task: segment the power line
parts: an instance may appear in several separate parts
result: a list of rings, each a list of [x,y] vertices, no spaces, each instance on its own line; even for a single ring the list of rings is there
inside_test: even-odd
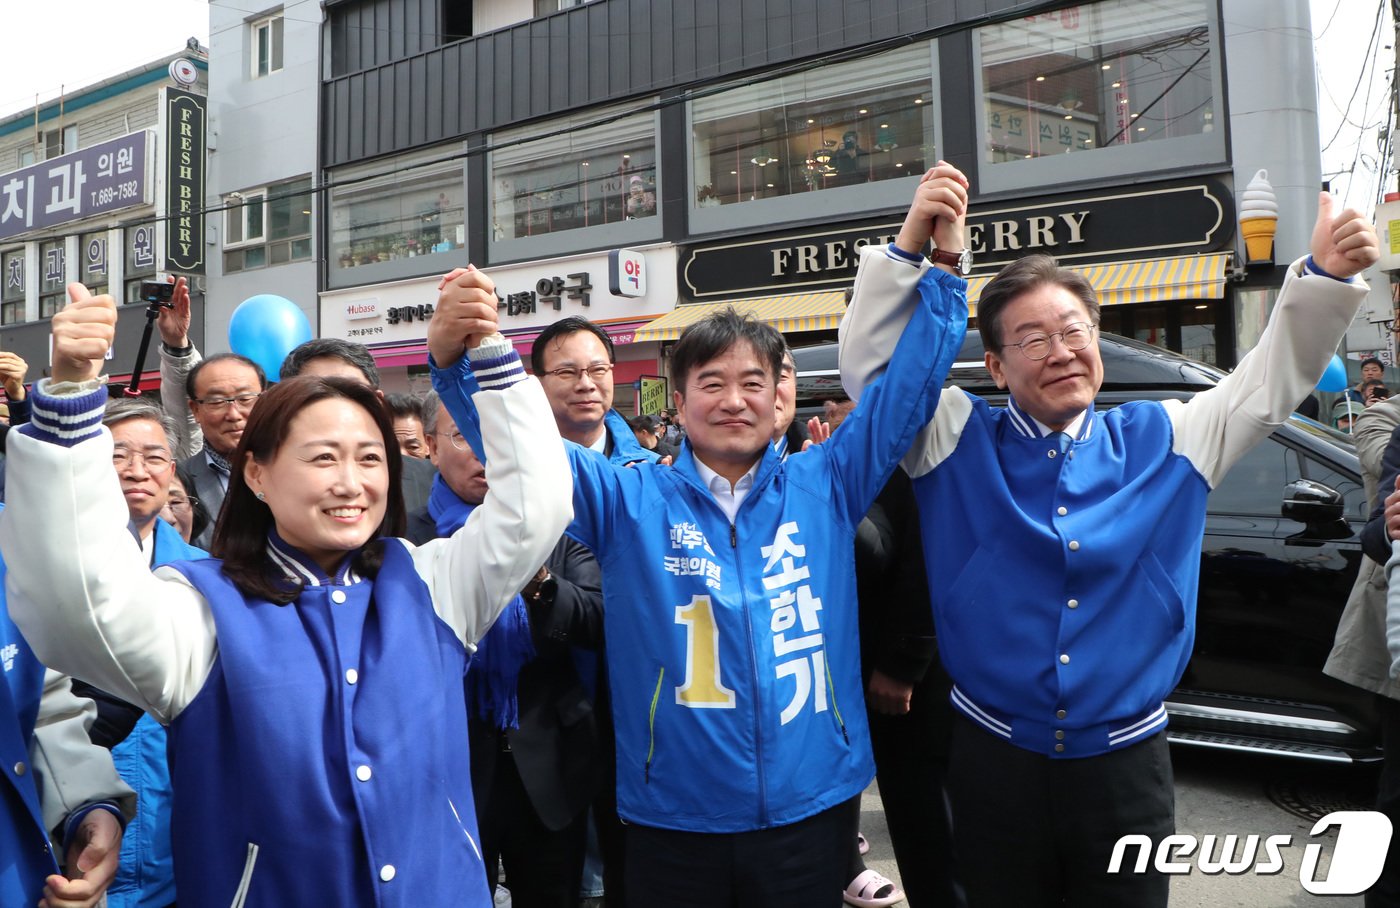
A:
[[[1343,123],[1339,123],[1337,130],[1334,134],[1322,148],[1321,152],[1326,152],[1337,139],[1345,123],[1345,119],[1350,113],[1351,107],[1361,86],[1362,81],[1368,81],[1364,77],[1370,66],[1378,46],[1378,36],[1387,0],[1382,0],[1378,3],[1372,32],[1368,42],[1366,55],[1363,59],[1361,70],[1362,76],[1353,87],[1352,93],[1343,112]]]

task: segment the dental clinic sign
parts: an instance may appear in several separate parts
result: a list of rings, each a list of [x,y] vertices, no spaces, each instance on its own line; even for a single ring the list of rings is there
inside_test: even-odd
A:
[[[0,176],[0,240],[125,208],[149,203],[148,157],[151,143],[148,131],[143,130],[67,154]]]

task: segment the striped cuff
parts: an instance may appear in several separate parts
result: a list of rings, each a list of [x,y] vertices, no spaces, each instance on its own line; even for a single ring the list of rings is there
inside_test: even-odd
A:
[[[476,347],[466,352],[471,371],[482,390],[501,390],[525,379],[526,374],[519,356],[510,342],[499,333],[485,339]]]
[[[1303,269],[1304,273],[1307,273],[1330,278],[1339,282],[1352,283],[1356,280],[1355,276],[1344,278],[1331,274],[1318,265],[1311,254],[1304,261]]]
[[[20,431],[44,441],[70,447],[100,434],[101,421],[109,398],[105,378],[101,377],[82,383],[63,382],[56,385],[49,379],[43,379],[36,383],[30,396],[31,402],[31,421],[20,427]]]
[[[894,243],[890,243],[887,247],[887,254],[893,259],[918,266],[923,261],[923,256],[915,253],[910,253],[900,248]]]
[[[66,846],[74,841],[74,837],[83,820],[95,810],[104,810],[114,815],[122,829],[126,830],[127,822],[126,818],[116,801],[104,800],[89,803],[79,808],[69,815],[63,826],[62,842]]]

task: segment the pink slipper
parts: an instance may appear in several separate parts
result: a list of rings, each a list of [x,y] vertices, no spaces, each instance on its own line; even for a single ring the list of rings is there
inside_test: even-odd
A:
[[[869,843],[865,836],[861,832],[857,832],[857,837],[858,851],[861,856],[868,854],[870,847]]]
[[[857,876],[842,894],[845,903],[862,908],[885,908],[903,900],[906,895],[894,883],[875,870],[867,869]]]

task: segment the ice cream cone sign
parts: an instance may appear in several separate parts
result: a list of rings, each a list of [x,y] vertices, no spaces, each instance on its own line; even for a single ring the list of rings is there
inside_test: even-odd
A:
[[[1239,218],[1241,233],[1245,241],[1247,262],[1251,264],[1260,263],[1271,263],[1273,259],[1273,245],[1277,227],[1278,213],[1277,201],[1266,170],[1260,169],[1249,183],[1242,195]]]

